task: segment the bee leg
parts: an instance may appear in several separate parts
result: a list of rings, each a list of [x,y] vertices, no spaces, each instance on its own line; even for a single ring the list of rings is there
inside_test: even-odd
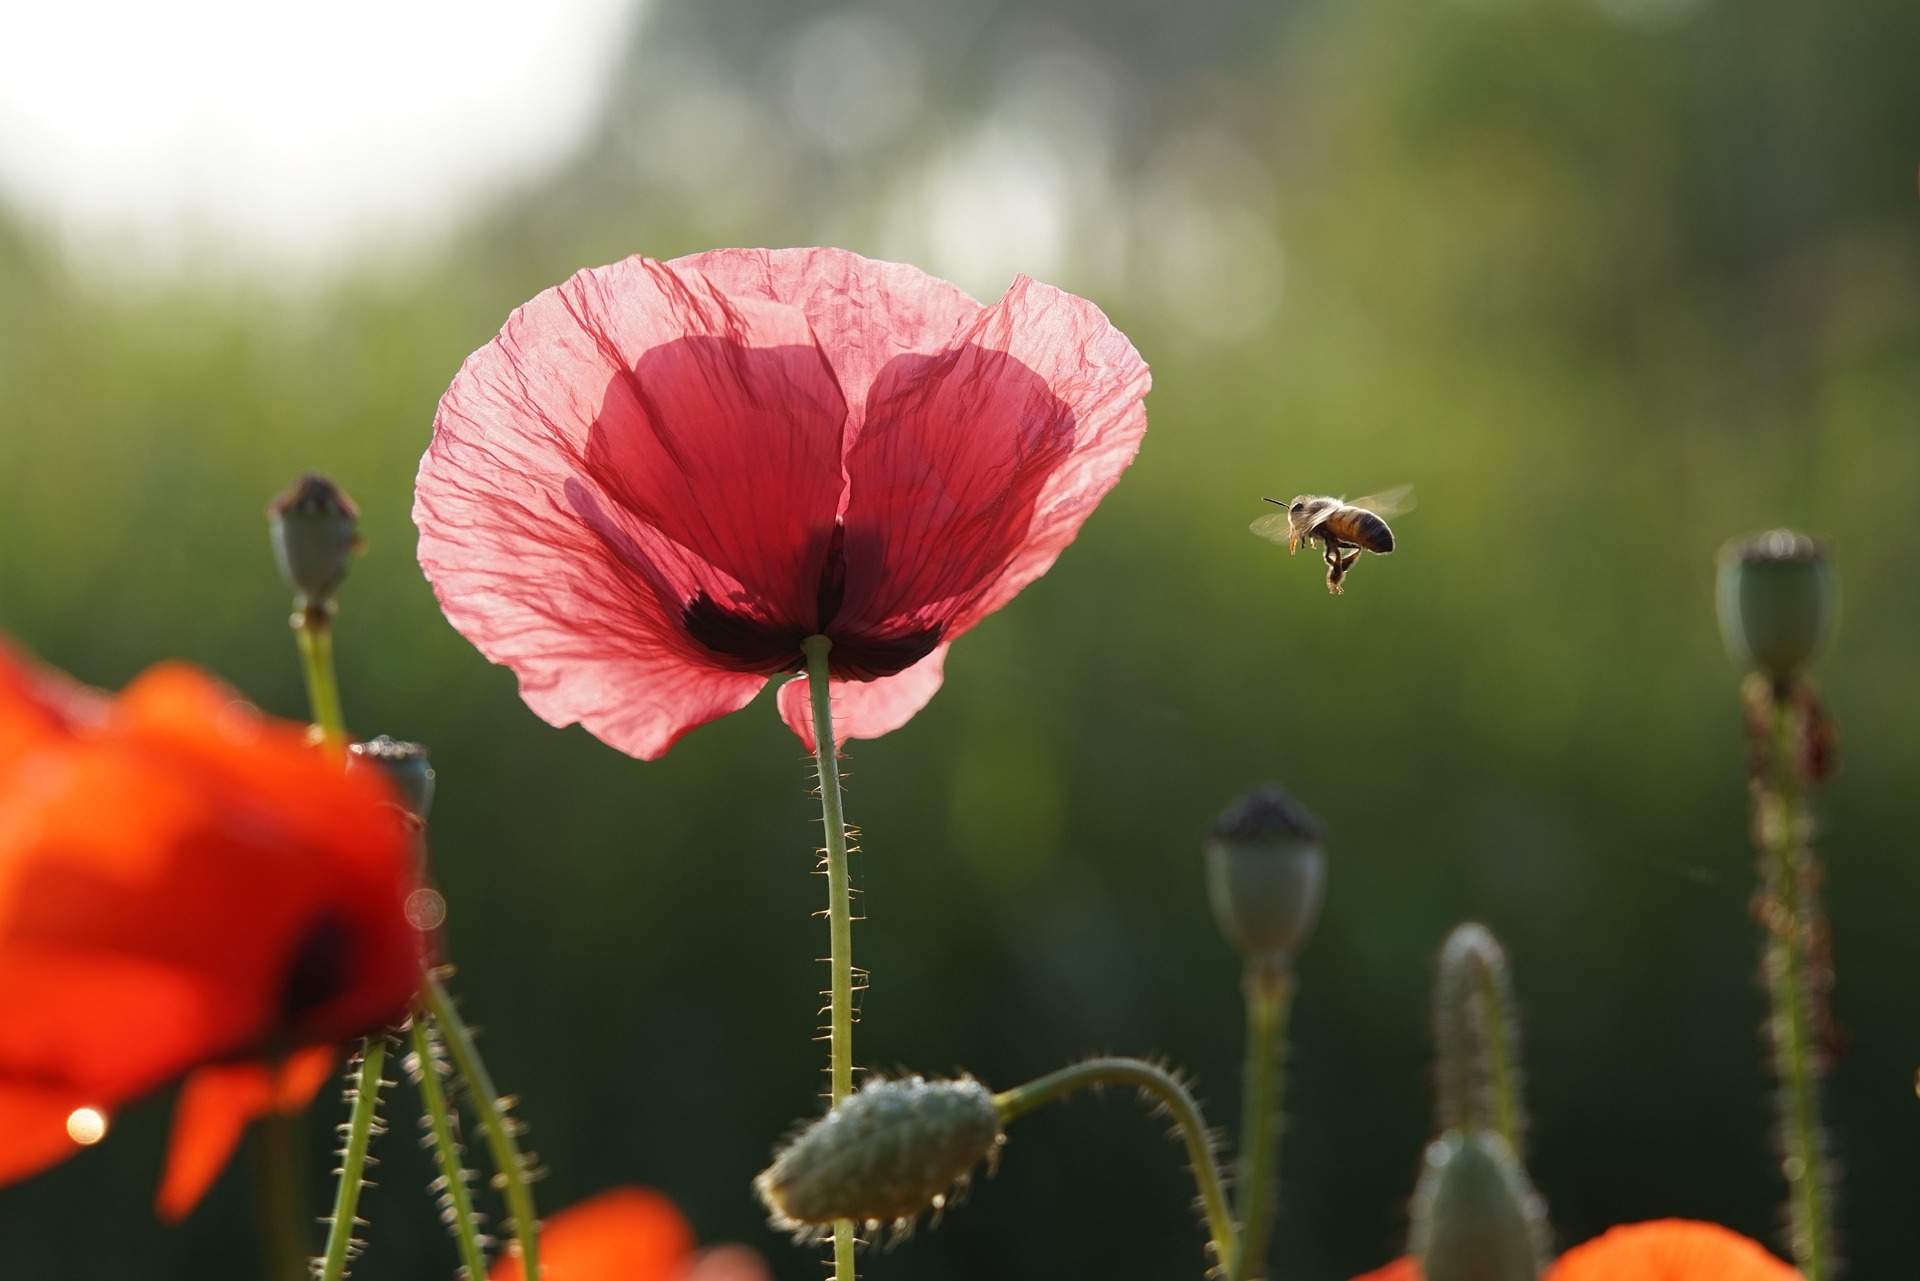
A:
[[[1331,539],[1323,539],[1323,557],[1327,567],[1327,584],[1330,594],[1344,594],[1340,583],[1346,569],[1339,544]]]

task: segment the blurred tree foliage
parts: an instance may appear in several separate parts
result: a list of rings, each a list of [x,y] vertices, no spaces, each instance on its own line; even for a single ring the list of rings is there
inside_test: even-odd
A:
[[[42,227],[0,226],[0,626],[52,662],[110,686],[164,655],[211,665],[276,713],[299,714],[301,691],[260,509],[293,472],[325,468],[361,501],[371,549],[344,593],[339,642],[354,726],[429,741],[442,774],[434,844],[466,1001],[553,1174],[540,1190],[552,1209],[619,1179],[657,1183],[687,1204],[705,1238],[753,1241],[792,1279],[819,1272],[762,1227],[746,1184],[788,1122],[816,1106],[813,819],[803,754],[763,701],[645,766],[537,719],[440,616],[410,557],[409,484],[440,390],[512,306],[583,264],[729,243],[835,243],[885,253],[889,198],[1002,94],[1001,71],[1020,51],[1060,46],[1107,71],[1121,269],[1064,262],[1058,283],[1094,294],[1155,364],[1152,429],[1137,466],[1053,572],[954,651],[945,691],[908,728],[853,752],[850,814],[865,829],[858,959],[873,970],[861,1060],[1014,1084],[1089,1049],[1165,1053],[1194,1069],[1226,1126],[1238,1088],[1237,970],[1204,908],[1197,839],[1218,806],[1255,778],[1280,777],[1332,825],[1327,921],[1303,961],[1278,1250],[1285,1276],[1344,1278],[1395,1253],[1429,1114],[1424,1004],[1430,952],[1458,918],[1485,919],[1510,945],[1527,1029],[1538,1181],[1563,1246],[1625,1219],[1695,1215],[1769,1238],[1780,1193],[1767,1147],[1735,673],[1718,650],[1709,601],[1712,553],[1725,536],[1787,522],[1834,538],[1846,609],[1825,692],[1845,731],[1845,773],[1825,798],[1844,1054],[1831,1089],[1847,1180],[1842,1227],[1858,1276],[1891,1275],[1920,1250],[1919,968],[1912,957],[1920,673],[1920,210],[1914,187],[1920,9],[1904,0],[1353,0],[1347,3],[911,4],[888,12],[922,67],[925,109],[905,133],[850,159],[783,126],[777,59],[822,7],[760,0],[661,1],[602,129],[577,157],[427,253],[377,256],[337,280],[222,273],[152,282],[90,275]],[[998,1175],[936,1231],[865,1265],[874,1278],[1197,1276],[1199,1243],[1177,1150],[1118,1098],[1021,1122]],[[231,1174],[189,1227],[166,1233],[145,1218],[165,1126],[159,1102],[122,1118],[112,1142],[0,1198],[9,1269],[40,1278],[252,1276],[244,1176]],[[1128,178],[1195,129],[1233,137],[1271,196],[1249,202],[1285,254],[1281,304],[1251,331],[1211,339],[1175,317],[1139,270],[1163,230]],[[1326,597],[1317,566],[1245,535],[1262,493],[1357,492],[1406,481],[1422,491],[1395,557],[1360,564],[1343,599]],[[675,188],[632,158],[670,124],[649,91],[701,65],[762,162]],[[454,1262],[421,1189],[429,1174],[400,1124],[370,1199],[369,1278],[449,1276]],[[1069,225],[1073,243],[1101,232],[1099,208]],[[313,1117],[316,1162],[335,1104]]]

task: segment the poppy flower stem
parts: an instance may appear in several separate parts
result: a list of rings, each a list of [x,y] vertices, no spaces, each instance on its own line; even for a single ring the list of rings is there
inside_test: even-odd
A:
[[[1256,964],[1248,967],[1244,982],[1248,1040],[1246,1050],[1241,1150],[1239,1156],[1238,1218],[1241,1233],[1237,1266],[1228,1271],[1232,1281],[1265,1277],[1274,1206],[1285,1081],[1285,1036],[1295,984],[1290,968]]]
[[[302,663],[311,712],[327,743],[333,750],[344,750],[347,742],[347,732],[333,655],[331,606],[309,606],[297,610],[291,619]]]
[[[849,856],[841,783],[831,712],[828,655],[833,642],[825,635],[812,635],[803,642],[815,742],[815,757],[825,832],[824,868],[829,884],[830,966],[830,1102],[836,1106],[852,1092],[853,965],[852,961]],[[834,1226],[835,1281],[855,1281],[854,1224],[843,1219]]]
[[[442,1202],[442,1215],[456,1243],[461,1259],[465,1281],[486,1281],[487,1267],[462,1152],[442,1079],[446,1066],[442,1049],[423,1007],[417,1007],[412,1021],[411,1036],[413,1051],[409,1066],[416,1081],[424,1108],[431,1142],[441,1173],[436,1187]]]
[[[1767,1029],[1779,1083],[1780,1131],[1793,1258],[1808,1281],[1829,1281],[1834,1276],[1831,1173],[1818,1084],[1826,1069],[1821,1037],[1827,1029],[1822,995],[1833,977],[1826,953],[1826,928],[1819,902],[1820,865],[1811,843],[1813,820],[1802,789],[1806,737],[1816,728],[1810,722],[1809,701],[1788,685],[1757,675],[1748,679],[1749,719],[1754,737],[1753,834],[1759,853],[1763,894],[1757,909],[1765,935],[1763,972],[1772,1007]]]
[[[1229,1275],[1237,1275],[1240,1239],[1234,1225],[1212,1141],[1197,1101],[1177,1076],[1154,1063],[1129,1057],[1091,1058],[996,1095],[994,1100],[1002,1125],[1084,1088],[1116,1085],[1133,1087],[1173,1119],[1182,1137],[1197,1186],[1218,1266]]]
[[[430,972],[423,976],[422,996],[446,1045],[453,1068],[460,1078],[487,1140],[496,1173],[495,1184],[504,1194],[527,1281],[539,1281],[538,1229],[539,1223],[531,1190],[530,1171],[516,1141],[517,1125],[506,1114],[506,1107],[474,1045],[473,1038],[437,974]]]
[[[356,1215],[367,1166],[369,1141],[378,1126],[377,1114],[388,1043],[384,1033],[362,1039],[359,1060],[349,1093],[352,1101],[349,1120],[344,1127],[333,1212],[329,1220],[329,1234],[316,1281],[342,1281],[351,1258],[356,1252],[355,1229],[363,1223]]]
[[[305,1217],[301,1209],[303,1182],[297,1156],[301,1114],[291,1114],[274,1109],[261,1119],[257,1130],[255,1155],[257,1166],[256,1205],[268,1275],[276,1281],[307,1281],[309,1244],[305,1239]]]

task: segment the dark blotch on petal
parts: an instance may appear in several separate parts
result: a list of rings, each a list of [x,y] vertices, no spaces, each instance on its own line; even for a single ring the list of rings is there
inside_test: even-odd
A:
[[[346,991],[351,985],[356,931],[352,922],[336,911],[327,910],[312,921],[294,952],[283,984],[281,1007],[285,1019],[291,1023],[307,1012],[326,1004]]]
[[[791,628],[778,626],[726,608],[702,590],[682,608],[681,622],[687,634],[708,653],[718,665],[734,671],[770,674],[798,670],[805,665],[801,645],[805,635]]]
[[[830,672],[837,679],[867,681],[896,675],[927,657],[940,643],[944,629],[943,623],[895,637],[835,636],[830,656]]]

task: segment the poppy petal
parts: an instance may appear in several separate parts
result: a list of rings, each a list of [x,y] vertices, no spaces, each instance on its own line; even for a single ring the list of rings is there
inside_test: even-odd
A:
[[[1074,416],[1074,437],[1069,457],[1048,475],[1034,503],[1032,519],[1018,550],[993,582],[974,594],[949,625],[943,635],[950,640],[1008,602],[1030,582],[1045,573],[1136,456],[1147,426],[1144,399],[1151,385],[1149,369],[1137,351],[1092,302],[1023,277],[1017,279],[1002,300],[983,315],[969,336],[984,348],[1003,351],[1042,378]]]
[[[722,1246],[702,1251],[680,1281],[771,1281],[771,1275],[765,1263],[757,1253],[743,1246]]]
[[[896,675],[868,681],[829,680],[830,701],[837,747],[850,738],[874,739],[902,726],[929,702],[943,682],[943,668],[949,646],[943,643],[925,658]],[[811,752],[816,750],[808,678],[803,675],[783,684],[776,695],[781,717]]]
[[[192,1211],[227,1164],[241,1141],[247,1124],[270,1109],[273,1091],[268,1069],[257,1062],[204,1067],[190,1074],[182,1085],[176,1105],[165,1170],[156,1201],[156,1212],[168,1223],[178,1223]]]
[[[1753,1241],[1714,1223],[1669,1219],[1616,1227],[1564,1253],[1548,1272],[1546,1281],[1798,1281],[1801,1273]]]
[[[681,613],[703,597],[760,625],[812,628],[815,599],[843,486],[840,457],[846,412],[844,398],[799,309],[723,296],[697,274],[636,257],[578,275],[516,310],[496,339],[469,358],[441,403],[415,492],[420,561],[449,620],[490,659],[515,670],[527,705],[553,725],[579,723],[620,750],[653,759],[688,729],[745,705],[765,676],[723,669],[687,632]]]
[[[696,1246],[692,1229],[670,1199],[648,1188],[622,1187],[606,1190],[545,1220],[540,1233],[540,1270],[544,1281],[680,1281]],[[523,1270],[520,1258],[508,1255],[499,1259],[490,1271],[490,1281],[521,1281]]]
[[[673,260],[668,266],[683,276],[698,275],[727,297],[755,299],[798,308],[831,365],[847,405],[849,439],[857,437],[873,383],[885,365],[906,354],[935,354],[947,350],[984,308],[958,287],[906,264],[871,259],[830,246],[772,250],[732,248],[709,251]]]

